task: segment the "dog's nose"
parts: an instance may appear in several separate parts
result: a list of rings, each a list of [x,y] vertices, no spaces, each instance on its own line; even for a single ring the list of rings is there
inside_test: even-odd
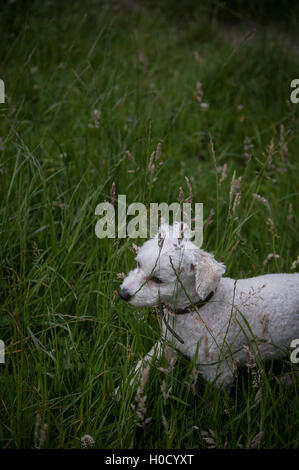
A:
[[[124,288],[122,288],[121,290],[120,288],[119,295],[123,300],[128,301],[132,296],[128,290]]]

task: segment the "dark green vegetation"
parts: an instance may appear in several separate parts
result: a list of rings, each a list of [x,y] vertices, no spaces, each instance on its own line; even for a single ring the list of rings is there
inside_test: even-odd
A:
[[[283,387],[276,378],[295,369],[289,361],[256,366],[241,371],[230,398],[199,378],[194,388],[193,364],[181,356],[168,375],[152,367],[144,392],[147,396],[144,419],[153,418],[142,427],[136,426],[136,391],[124,386],[119,402],[111,394],[159,337],[159,322],[150,309],[135,310],[114,297],[120,282],[116,274],[132,269],[134,254],[131,240],[98,240],[94,233],[96,204],[111,198],[111,183],[115,182],[116,194],[126,194],[128,202],[177,202],[181,186],[188,197],[185,175],[190,178],[195,202],[204,202],[204,249],[211,251],[227,265],[227,275],[236,278],[271,272],[293,272],[298,254],[298,139],[298,105],[290,104],[290,81],[298,76],[299,65],[295,18],[289,29],[276,23],[264,25],[234,21],[229,23],[205,10],[183,16],[164,7],[153,9],[149,2],[73,2],[8,2],[0,19],[2,54],[0,77],[6,84],[6,103],[0,105],[1,291],[0,337],[6,343],[6,364],[0,364],[0,447],[81,447],[80,437],[89,433],[100,448],[231,447],[299,447],[299,389]],[[161,165],[149,172],[149,159],[160,141],[162,145]],[[168,400],[163,398],[161,386],[171,389]],[[126,155],[128,149],[137,163]],[[40,432],[46,423],[45,436]]]

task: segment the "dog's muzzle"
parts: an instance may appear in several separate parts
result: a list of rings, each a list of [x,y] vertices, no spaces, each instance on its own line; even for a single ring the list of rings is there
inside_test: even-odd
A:
[[[123,288],[121,290],[120,288],[119,295],[123,300],[127,301],[131,299],[132,297],[132,295],[127,289]]]

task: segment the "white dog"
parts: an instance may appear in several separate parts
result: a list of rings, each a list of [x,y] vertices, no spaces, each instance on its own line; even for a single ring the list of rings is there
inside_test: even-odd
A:
[[[271,274],[240,280],[222,277],[225,271],[224,264],[217,262],[212,255],[200,249],[190,241],[190,231],[185,224],[176,223],[172,226],[162,225],[156,237],[147,241],[139,250],[137,257],[137,268],[130,272],[123,282],[120,289],[120,297],[133,306],[161,306],[164,321],[162,339],[153,347],[148,355],[136,365],[135,381],[143,367],[152,357],[160,358],[166,340],[189,358],[196,356],[196,363],[204,378],[229,389],[233,383],[234,373],[237,367],[247,364],[250,360],[254,361],[281,358],[287,355],[292,340],[299,337],[299,274]]]

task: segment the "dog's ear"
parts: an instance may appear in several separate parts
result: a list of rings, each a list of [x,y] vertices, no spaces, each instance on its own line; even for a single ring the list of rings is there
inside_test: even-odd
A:
[[[218,262],[214,259],[214,256],[202,250],[196,250],[193,259],[191,266],[191,270],[195,271],[195,288],[201,300],[203,300],[208,296],[210,292],[214,292],[221,278],[225,271],[225,264]]]

